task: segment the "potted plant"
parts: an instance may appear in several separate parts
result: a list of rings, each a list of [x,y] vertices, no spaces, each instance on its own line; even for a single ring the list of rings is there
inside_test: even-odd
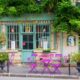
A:
[[[6,63],[9,59],[8,53],[6,52],[0,52],[0,67],[3,71],[3,69],[5,65],[5,61]]]
[[[73,53],[71,56],[71,60],[75,62],[76,62],[77,66],[77,69],[80,74],[80,53],[76,52],[78,53]]]

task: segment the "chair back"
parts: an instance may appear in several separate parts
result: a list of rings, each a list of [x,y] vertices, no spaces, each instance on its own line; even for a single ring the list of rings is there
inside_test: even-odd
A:
[[[54,54],[52,53],[48,55],[51,60],[54,58]]]
[[[37,61],[36,60],[37,54],[36,53],[32,53],[31,57],[33,62]]]
[[[56,53],[55,56],[56,59],[61,60],[62,58],[62,54],[58,53]]]
[[[32,53],[32,55],[30,55],[36,57],[38,55],[36,53]]]
[[[53,61],[53,64],[56,66],[61,66],[62,62],[61,64],[62,60],[62,54],[57,53],[56,52],[55,57]]]

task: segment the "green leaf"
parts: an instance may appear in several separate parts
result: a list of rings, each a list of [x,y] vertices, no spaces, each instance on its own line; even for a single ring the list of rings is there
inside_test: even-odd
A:
[[[13,7],[9,7],[8,10],[10,12],[7,12],[11,15],[16,15],[17,11],[15,7],[11,6]]]

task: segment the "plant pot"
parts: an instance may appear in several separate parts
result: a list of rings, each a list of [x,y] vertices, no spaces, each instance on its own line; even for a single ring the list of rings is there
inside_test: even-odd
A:
[[[5,61],[0,61],[0,67],[2,71],[5,66]]]
[[[80,62],[78,63],[77,64],[77,69],[80,74]]]

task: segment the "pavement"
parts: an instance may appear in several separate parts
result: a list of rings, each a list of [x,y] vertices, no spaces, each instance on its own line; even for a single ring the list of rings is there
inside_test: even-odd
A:
[[[80,80],[80,79],[63,79],[51,78],[39,78],[27,77],[26,78],[20,77],[2,77],[1,75],[0,80]]]
[[[70,76],[69,73],[69,68],[67,67],[62,67],[60,68],[61,74],[55,73],[51,73],[51,74],[47,72],[47,71],[43,73],[39,72],[36,73],[36,72],[29,73],[30,68],[29,67],[28,65],[11,65],[10,68],[9,73],[7,73],[6,68],[6,66],[3,71],[1,69],[0,72],[0,80],[13,80],[13,78],[17,78],[15,79],[19,80],[17,79],[22,80],[27,80],[25,79],[30,80],[35,80],[33,79],[38,80],[44,80],[42,79],[46,80],[44,79],[49,80],[80,80],[80,78],[77,71],[75,67],[71,67],[70,70]],[[24,79],[21,79],[22,78]]]

